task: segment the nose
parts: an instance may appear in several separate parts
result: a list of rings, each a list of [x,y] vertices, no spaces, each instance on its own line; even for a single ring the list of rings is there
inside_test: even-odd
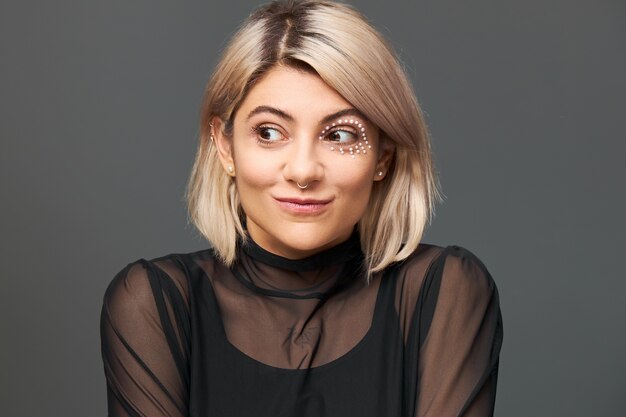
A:
[[[302,189],[307,188],[314,183],[318,182],[323,178],[324,172],[323,164],[320,158],[320,150],[317,141],[309,136],[298,138],[292,142],[291,151],[289,153],[283,169],[283,176],[288,181]]]

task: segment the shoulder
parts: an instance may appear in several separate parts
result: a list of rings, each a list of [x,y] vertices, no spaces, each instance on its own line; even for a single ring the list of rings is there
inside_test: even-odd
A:
[[[403,260],[392,266],[397,272],[397,292],[399,292],[401,297],[407,301],[412,298],[416,298],[422,286],[428,270],[436,259],[440,257],[445,248],[434,244],[421,243],[416,250]]]
[[[421,243],[415,251],[396,266],[400,269],[410,273],[411,276],[415,277],[415,272],[420,271],[427,273],[434,269],[443,268],[448,272],[459,274],[463,273],[476,276],[478,271],[485,276],[490,275],[486,266],[476,254],[465,247],[457,245],[440,246],[433,244]]]
[[[121,357],[113,360],[124,360],[129,352],[139,353],[145,363],[151,359],[161,361],[160,352],[170,350],[177,364],[182,364],[188,356],[191,330],[191,314],[186,281],[186,267],[174,254],[152,259],[141,258],[129,263],[115,274],[104,294],[100,319],[101,337],[104,355],[115,355],[119,353]],[[159,363],[159,369],[163,369]]]
[[[108,285],[104,294],[103,307],[106,311],[120,313],[127,315],[152,303],[152,291],[150,287],[148,272],[141,262],[138,260],[128,264],[116,273]]]
[[[419,331],[412,329],[420,335],[420,344],[426,336],[432,320],[437,315],[445,320],[457,321],[461,323],[469,317],[478,315],[492,307],[499,308],[498,292],[495,283],[486,267],[476,254],[464,247],[457,245],[442,246],[426,244],[421,244],[415,252],[398,264],[395,304],[406,339],[409,337],[409,326],[419,326]]]
[[[476,254],[465,247],[458,245],[441,246],[432,244],[420,244],[416,251],[398,265],[398,286],[407,298],[415,300],[419,297],[437,297],[440,291],[445,292],[447,296],[456,297],[490,298],[497,290],[496,285],[489,271],[483,262]]]
[[[495,283],[489,271],[481,259],[473,252],[463,246],[455,245],[445,247],[437,262],[433,275],[441,275],[442,288],[445,284],[448,289],[457,293],[467,296],[486,297],[491,296],[496,289]]]
[[[155,302],[155,297],[163,296],[172,302],[182,302],[188,305],[189,295],[189,279],[193,269],[195,259],[209,258],[213,257],[211,249],[185,253],[173,253],[149,259],[141,258],[134,260],[116,272],[107,287],[104,296],[104,303],[106,307],[120,309],[140,309],[153,306]]]

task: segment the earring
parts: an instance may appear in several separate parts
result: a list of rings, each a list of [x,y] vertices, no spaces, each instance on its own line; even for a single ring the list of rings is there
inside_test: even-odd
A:
[[[210,129],[210,138],[211,142],[214,142],[215,138],[214,134],[213,133],[213,124],[211,123],[209,123]]]
[[[383,176],[383,172],[381,171],[379,172],[378,173],[379,176]]]
[[[228,166],[228,168],[227,168],[229,172],[229,173],[233,173],[233,169],[234,170],[232,166]]]

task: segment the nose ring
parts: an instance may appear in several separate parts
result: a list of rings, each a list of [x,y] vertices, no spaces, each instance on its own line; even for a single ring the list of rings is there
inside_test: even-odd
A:
[[[309,184],[308,183],[304,185],[300,185],[299,182],[296,182],[297,186],[301,189],[305,189],[307,188]]]

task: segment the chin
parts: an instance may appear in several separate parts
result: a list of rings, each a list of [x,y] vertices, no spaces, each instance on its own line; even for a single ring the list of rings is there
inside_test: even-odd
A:
[[[317,219],[313,221],[295,221],[291,219],[271,219],[267,218],[256,221],[248,218],[248,229],[252,238],[263,248],[274,254],[292,259],[301,259],[325,250],[342,242],[350,237],[353,227],[344,227],[347,223],[343,221],[339,222],[335,219]]]
[[[323,232],[310,228],[296,228],[293,233],[283,237],[280,241],[285,253],[291,253],[293,258],[297,257],[300,258],[309,256],[322,251],[335,245],[348,238],[351,235],[344,233],[340,234]]]

